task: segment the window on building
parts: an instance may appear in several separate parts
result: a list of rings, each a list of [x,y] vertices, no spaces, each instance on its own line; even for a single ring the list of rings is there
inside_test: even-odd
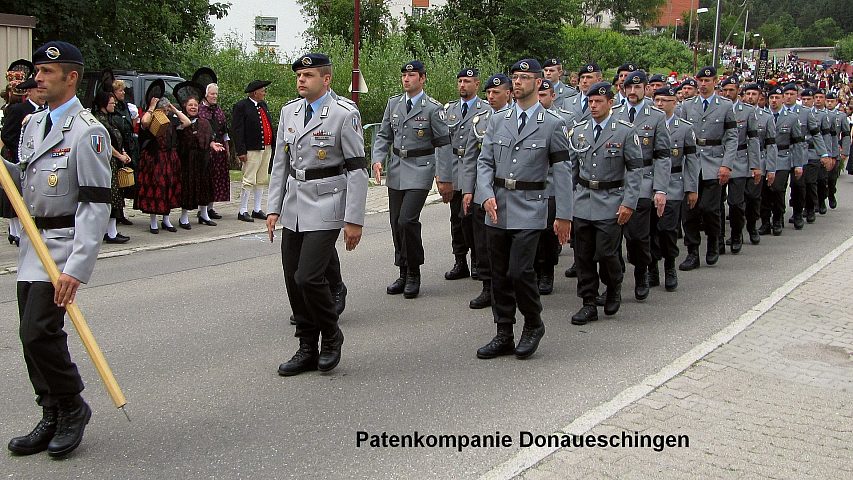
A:
[[[413,7],[412,10],[412,17],[417,20],[421,18],[422,16],[426,14],[428,8],[424,7]]]

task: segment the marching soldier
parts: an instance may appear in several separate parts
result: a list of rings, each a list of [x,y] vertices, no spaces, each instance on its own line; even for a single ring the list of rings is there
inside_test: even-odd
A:
[[[743,103],[754,107],[757,120],[758,141],[761,149],[759,172],[761,176],[759,183],[747,181],[745,191],[746,215],[746,229],[749,235],[750,243],[756,245],[760,243],[760,237],[757,227],[757,222],[761,214],[762,193],[767,183],[768,166],[774,169],[778,161],[778,154],[775,142],[777,133],[773,116],[764,109],[757,107],[758,101],[763,95],[761,88],[757,83],[749,83],[742,88],[741,94]]]
[[[451,270],[445,273],[445,279],[452,280],[465,278],[476,272],[477,258],[473,243],[472,217],[462,215],[462,191],[460,179],[460,164],[464,153],[472,119],[486,108],[477,94],[480,86],[478,70],[471,68],[463,68],[457,75],[457,85],[460,98],[458,102],[447,103],[444,107],[451,143],[449,148],[440,149],[437,153],[437,187],[445,203],[450,203],[451,244],[455,262]],[[471,272],[468,267],[467,255],[469,248],[471,252]]]
[[[494,75],[488,79],[484,87],[488,104],[490,108],[476,115],[472,120],[472,127],[469,131],[461,167],[462,171],[463,212],[472,217],[472,227],[474,238],[474,248],[477,253],[478,265],[478,278],[482,283],[482,290],[480,294],[469,302],[469,309],[482,309],[492,306],[491,285],[491,263],[486,234],[485,211],[480,204],[472,203],[477,183],[477,162],[490,117],[493,112],[504,109],[511,104],[512,92],[510,79],[505,75],[500,73]]]
[[[721,95],[732,102],[732,107],[737,125],[738,144],[736,157],[729,181],[722,188],[728,204],[731,227],[731,254],[737,254],[741,253],[743,241],[742,237],[746,218],[746,196],[747,183],[759,184],[761,179],[760,159],[761,153],[761,147],[758,137],[758,118],[754,107],[743,103],[739,98],[739,83],[737,78],[729,77],[721,83]],[[722,204],[720,209],[721,217],[720,221],[721,229],[719,242],[725,242],[725,210]],[[722,243],[718,246],[720,253],[724,252],[726,244]]]
[[[666,80],[662,75],[658,74],[654,74],[649,77],[647,86],[646,87],[646,98],[653,102],[655,92],[659,89],[666,87]]]
[[[436,167],[436,149],[451,144],[444,111],[441,104],[427,95],[423,89],[426,79],[425,65],[417,59],[404,64],[401,70],[401,82],[405,93],[389,98],[372,150],[373,172],[377,184],[381,183],[382,162],[390,155],[386,167],[390,221],[395,252],[395,265],[399,267],[400,275],[385,291],[390,295],[403,294],[406,299],[417,298],[420,288],[420,267],[424,262],[424,251],[419,218],[434,179]]]
[[[633,71],[625,76],[623,88],[627,96],[625,104],[614,113],[615,119],[627,121],[635,127],[635,133],[640,141],[643,156],[642,181],[639,198],[635,210],[623,229],[628,261],[634,265],[635,297],[638,301],[644,301],[649,295],[649,276],[658,279],[657,264],[652,262],[650,232],[654,217],[662,216],[666,207],[671,168],[669,131],[666,125],[666,113],[645,101],[646,74],[642,71]],[[653,269],[650,273],[649,266]]]
[[[575,257],[578,278],[577,293],[583,301],[583,307],[572,317],[571,324],[582,325],[599,319],[595,300],[599,287],[599,279],[606,285],[605,314],[612,315],[618,312],[621,302],[622,267],[619,258],[621,248],[622,226],[626,224],[636,208],[642,185],[643,153],[633,125],[624,120],[617,120],[611,112],[613,105],[613,94],[610,83],[600,82],[591,86],[587,93],[592,117],[575,125],[569,135],[571,163],[576,184],[574,195],[574,213]],[[600,278],[597,269],[599,264],[602,272]]]
[[[793,216],[789,221],[794,224],[795,230],[801,230],[804,226],[803,212],[807,198],[807,184],[815,184],[814,195],[816,201],[816,181],[818,174],[818,167],[828,155],[821,132],[821,125],[811,107],[812,95],[806,95],[802,106],[797,104],[797,88],[795,84],[787,84],[783,89],[785,108],[796,115],[803,130],[805,141],[800,144],[805,164],[803,176],[795,177],[791,182],[790,204],[793,210]]]
[[[625,80],[630,73],[636,71],[638,68],[633,63],[627,63],[619,66],[617,69],[617,74],[614,85],[616,86],[618,91],[614,101],[614,107],[624,106],[627,101],[627,94],[625,90]]]
[[[80,284],[88,282],[93,271],[109,216],[111,179],[109,137],[105,127],[84,107],[74,94],[83,74],[83,56],[75,46],[63,41],[52,41],[41,46],[33,55],[33,62],[37,69],[36,81],[49,108],[33,114],[23,126],[19,151],[19,164],[5,163],[22,192],[24,202],[61,273],[56,284],[52,284],[28,236],[21,237],[17,277],[17,295],[20,317],[20,334],[29,377],[36,395],[36,400],[43,410],[43,417],[29,435],[11,439],[7,448],[15,454],[28,455],[47,450],[51,457],[63,457],[78,447],[92,412],[81,396],[84,384],[69,354],[64,326],[65,307],[74,301]]]
[[[523,59],[511,67],[515,105],[490,116],[478,163],[476,202],[481,204],[487,213],[486,226],[491,258],[493,303],[492,310],[498,333],[488,344],[477,350],[477,357],[483,359],[512,354],[521,360],[530,357],[536,350],[545,330],[541,317],[542,308],[534,271],[534,259],[541,230],[546,227],[548,204],[545,194],[548,169],[553,164],[556,201],[556,219],[552,227],[562,244],[569,239],[572,211],[572,176],[566,162],[569,158],[566,125],[560,116],[542,107],[538,100],[538,90],[542,82],[542,68],[536,59]],[[518,345],[514,344],[513,327],[517,308],[523,316],[524,325]]]
[[[678,282],[675,261],[679,254],[677,239],[682,203],[685,196],[688,210],[694,208],[698,200],[698,186],[700,167],[700,162],[696,154],[695,134],[691,123],[676,116],[675,111],[677,102],[675,89],[671,87],[662,87],[655,90],[654,97],[655,104],[666,116],[665,124],[670,136],[670,154],[671,166],[669,183],[667,187],[666,204],[663,215],[659,217],[652,214],[651,239],[653,263],[649,270],[650,282],[652,286],[659,284],[657,261],[664,258],[664,290],[671,292],[677,290]]]
[[[268,204],[267,228],[272,242],[276,222],[282,221],[282,261],[288,298],[296,321],[296,336],[299,340],[299,348],[290,361],[279,365],[278,374],[289,377],[310,370],[330,371],[339,364],[344,337],[339,327],[335,301],[327,277],[327,270],[335,252],[335,244],[342,229],[347,250],[354,250],[361,239],[367,190],[367,176],[360,115],[355,105],[346,100],[336,98],[331,94],[332,64],[327,55],[313,53],[300,56],[291,66],[297,77],[297,90],[300,97],[286,104],[281,110]]]
[[[560,59],[552,57],[544,61],[542,65],[544,70],[544,76],[550,83],[556,96],[557,105],[559,105],[567,98],[577,95],[578,91],[574,88],[562,82],[562,78],[564,70]]]
[[[583,65],[579,72],[579,94],[564,100],[562,105],[556,104],[560,107],[573,113],[578,120],[581,121],[590,118],[590,114],[588,106],[588,100],[586,94],[587,90],[594,84],[601,81],[602,77],[602,73],[600,67],[594,63]]]
[[[836,170],[836,165],[839,154],[838,134],[836,129],[835,120],[835,114],[826,108],[826,93],[821,89],[814,90],[814,108],[816,113],[821,119],[821,132],[827,149],[828,157],[827,161],[821,163],[824,168],[818,168],[817,192],[818,200],[817,208],[819,214],[824,215],[827,213],[826,201],[828,196],[827,191],[827,186],[829,173]]]
[[[826,96],[827,108],[833,115],[835,130],[838,136],[838,144],[837,157],[838,161],[835,168],[828,173],[827,188],[827,193],[830,208],[834,209],[837,207],[836,190],[836,186],[839,174],[843,164],[847,163],[851,142],[851,126],[847,115],[839,110],[839,104],[837,96],[834,92],[827,92]]]
[[[698,84],[696,79],[692,78],[687,78],[681,83],[680,88],[680,92],[682,96],[682,104],[693,99],[697,94],[698,90]]]
[[[688,250],[687,258],[678,266],[681,271],[689,271],[699,267],[699,247],[701,243],[701,227],[706,231],[707,239],[706,264],[715,265],[719,258],[721,187],[729,181],[736,159],[738,143],[737,124],[731,101],[716,94],[715,89],[718,79],[715,66],[702,67],[697,74],[700,95],[685,101],[681,106],[680,116],[693,124],[701,167],[698,196],[698,202],[695,208],[684,210],[684,240]]]
[[[789,177],[793,175],[795,181],[802,178],[804,161],[803,150],[800,144],[806,141],[803,132],[806,127],[801,125],[797,114],[784,106],[785,94],[782,87],[775,87],[769,93],[769,115],[773,117],[776,134],[775,138],[776,160],[775,165],[769,161],[773,158],[769,156],[766,166],[766,181],[762,188],[761,215],[762,224],[758,231],[759,235],[766,235],[771,233],[774,237],[782,234],[784,217],[786,206],[785,195],[788,187]]]

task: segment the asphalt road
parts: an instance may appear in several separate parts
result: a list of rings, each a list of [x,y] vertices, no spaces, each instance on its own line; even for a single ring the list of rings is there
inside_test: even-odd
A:
[[[574,280],[559,276],[554,296],[544,297],[546,334],[536,355],[524,362],[508,357],[486,361],[475,359],[475,351],[495,334],[489,310],[469,311],[466,303],[480,291],[478,281],[444,281],[442,274],[452,265],[446,205],[431,205],[422,214],[427,255],[420,298],[411,300],[384,294],[385,285],[395,277],[386,214],[369,216],[362,243],[355,252],[340,252],[350,294],[341,325],[346,337],[341,365],[329,374],[310,373],[290,378],[278,377],[275,369],[296,350],[281,272],[279,248],[254,235],[100,260],[93,281],[79,294],[79,302],[126,395],[132,424],[114,409],[71,327],[70,346],[88,386],[85,395],[95,411],[81,447],[70,458],[57,462],[42,454],[27,458],[0,454],[0,473],[9,478],[437,478],[469,478],[485,472],[517,451],[518,431],[549,433],[661,368],[738,317],[775,289],[853,234],[853,179],[845,174],[839,182],[841,206],[798,233],[789,225],[781,237],[765,237],[759,246],[746,245],[741,256],[723,255],[718,265],[680,274],[680,291],[670,294],[657,287],[643,305],[632,300],[633,277],[627,273],[620,314],[583,327],[571,326],[568,319],[580,307]],[[4,392],[0,399],[0,439],[28,432],[38,418],[19,345],[13,275],[0,276],[0,374]],[[510,434],[517,447],[488,449],[390,448],[356,448],[356,433]],[[560,272],[572,262],[567,248],[559,266]]]

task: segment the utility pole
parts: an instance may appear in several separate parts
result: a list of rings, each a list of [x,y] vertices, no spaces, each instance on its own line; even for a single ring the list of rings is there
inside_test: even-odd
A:
[[[716,0],[716,13],[715,26],[713,38],[712,61],[712,66],[717,67],[719,60],[719,40],[721,23],[722,0]]]
[[[747,35],[747,31],[749,14],[749,10],[746,10],[746,17],[744,27],[743,41],[741,53],[741,68],[746,69],[745,62],[745,47]]]
[[[353,46],[354,50],[353,55],[352,86],[352,90],[351,97],[352,101],[358,105],[361,80],[359,65],[360,33],[360,0],[354,0],[354,23]]]

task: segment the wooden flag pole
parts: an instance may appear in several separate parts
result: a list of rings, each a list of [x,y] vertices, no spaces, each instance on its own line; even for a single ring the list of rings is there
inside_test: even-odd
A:
[[[76,302],[65,305],[66,311],[80,337],[82,342],[102,380],[115,406],[123,411],[129,420],[129,416],[123,408],[127,403],[124,395],[93,335],[83,315]],[[22,226],[51,281],[55,286],[59,278],[60,273],[47,248],[8,170],[5,165],[0,165],[0,183],[11,203],[20,221]]]

